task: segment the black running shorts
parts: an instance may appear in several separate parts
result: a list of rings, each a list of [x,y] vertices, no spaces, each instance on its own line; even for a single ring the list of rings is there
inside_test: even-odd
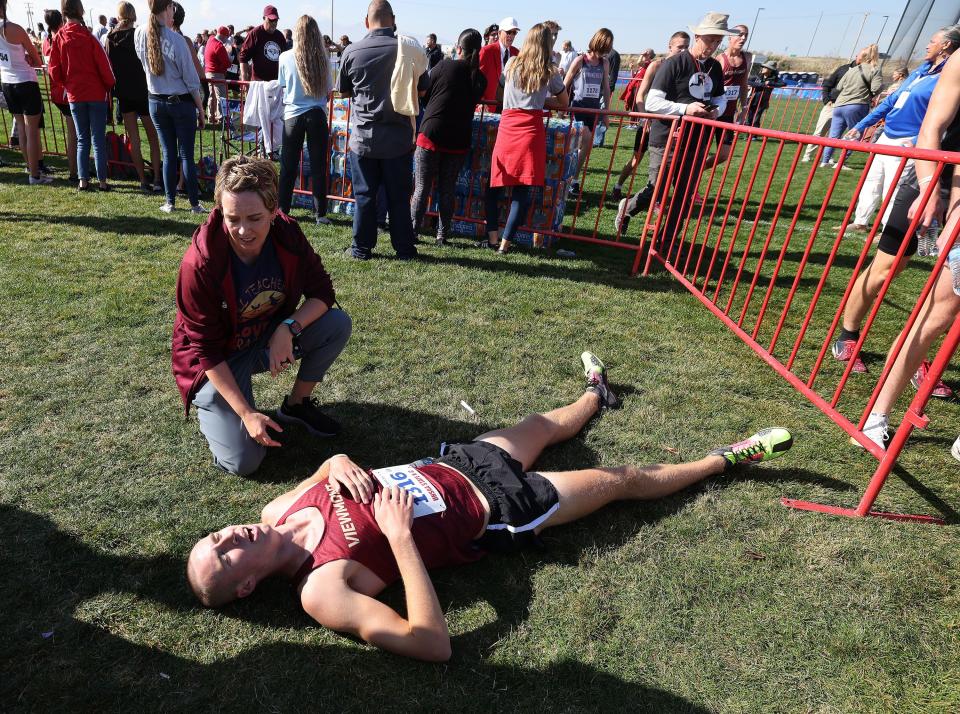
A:
[[[911,221],[908,217],[909,210],[916,198],[920,196],[920,191],[915,178],[912,183],[904,183],[899,186],[894,197],[888,220],[883,229],[878,246],[878,250],[892,256],[897,255]],[[953,174],[957,167],[948,164],[942,173],[940,179],[940,192],[945,205],[949,198]],[[918,238],[915,232],[910,237],[909,244],[904,255],[911,256],[916,253],[918,246]]]
[[[732,145],[735,134],[736,133],[732,130],[725,131],[719,128],[714,128],[714,140],[719,145]],[[716,121],[730,124],[736,126],[735,118],[734,115],[719,116]]]
[[[12,84],[2,83],[2,92],[10,112],[15,115],[35,116],[43,113],[42,99],[38,84],[35,80]]]
[[[479,547],[490,552],[514,552],[537,542],[535,529],[546,521],[559,507],[559,496],[552,483],[539,473],[523,471],[522,465],[501,448],[484,441],[450,444],[438,462],[452,467],[466,476],[486,498],[490,508],[490,516],[485,535],[476,542]]]
[[[125,96],[118,97],[119,110],[121,115],[135,112],[138,117],[150,117],[148,99],[145,94],[141,97],[137,98],[123,97]]]
[[[643,119],[639,123],[635,138],[633,150],[635,154],[642,151],[646,151],[649,141],[649,130],[647,127],[647,120]]]

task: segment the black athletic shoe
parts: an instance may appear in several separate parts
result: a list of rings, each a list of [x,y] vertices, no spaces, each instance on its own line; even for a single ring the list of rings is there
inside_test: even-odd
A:
[[[277,419],[285,423],[295,423],[303,425],[313,436],[328,437],[337,435],[342,428],[339,423],[319,410],[319,401],[312,397],[297,405],[290,405],[286,396],[282,405],[277,411]]]
[[[586,390],[598,395],[602,409],[616,409],[621,406],[621,402],[608,383],[604,364],[592,353],[586,351],[581,354],[581,359],[584,369],[584,373],[587,379],[587,385]]]

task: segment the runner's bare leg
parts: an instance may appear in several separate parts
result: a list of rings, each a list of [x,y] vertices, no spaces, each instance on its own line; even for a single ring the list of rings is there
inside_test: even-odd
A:
[[[720,474],[725,470],[726,460],[720,455],[709,455],[695,462],[678,464],[655,464],[647,466],[625,466],[609,468],[597,468],[564,472],[541,472],[554,486],[559,494],[559,508],[543,525],[541,529],[573,521],[586,516],[614,501],[623,500],[652,500],[670,495],[686,488],[710,476]]]
[[[600,399],[595,393],[587,391],[576,402],[543,414],[531,414],[518,424],[508,428],[491,431],[478,436],[476,440],[491,443],[505,450],[515,459],[521,463],[525,471],[530,470],[544,448],[568,440],[578,434],[600,408]]]

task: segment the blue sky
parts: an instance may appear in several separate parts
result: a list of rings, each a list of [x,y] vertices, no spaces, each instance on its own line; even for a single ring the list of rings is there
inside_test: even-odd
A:
[[[495,0],[480,2],[443,2],[439,0],[395,0],[394,5],[400,31],[422,38],[427,32],[435,32],[442,42],[452,42],[462,29],[471,26],[481,29],[507,15],[514,15],[522,28],[549,17],[562,24],[561,40],[570,39],[578,50],[584,47],[593,31],[603,25],[614,31],[616,47],[625,52],[637,52],[648,46],[661,51],[671,33],[695,23],[707,10],[729,12],[732,24],[743,22],[752,26],[760,3],[738,1],[671,4],[660,11],[655,9],[660,3],[641,3],[634,0],[604,0],[595,5],[586,0],[554,0],[538,3]],[[814,55],[849,55],[867,12],[860,45],[877,40],[886,15],[890,15],[880,44],[883,51],[892,36],[904,6],[903,0],[831,0],[814,0],[797,4],[760,0],[766,3],[759,17],[751,43],[753,49],[804,55],[810,46]],[[289,27],[300,14],[313,14],[327,33],[331,25],[331,7],[333,8],[333,35],[348,34],[353,40],[362,36],[367,0],[343,0],[308,2],[301,0],[273,0],[279,10],[281,28]],[[185,30],[192,32],[226,23],[242,26],[258,23],[264,3],[253,0],[182,0],[187,12]],[[92,0],[85,6],[96,14],[115,15],[115,3]],[[12,20],[27,20],[23,0],[11,0],[9,9]],[[39,8],[58,4],[54,0],[33,2],[35,15]],[[146,17],[146,1],[135,0],[139,17]],[[821,11],[824,17],[814,39],[814,32]]]

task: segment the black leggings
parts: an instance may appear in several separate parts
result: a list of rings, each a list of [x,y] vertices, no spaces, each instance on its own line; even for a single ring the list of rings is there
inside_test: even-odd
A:
[[[516,230],[524,222],[530,203],[532,186],[516,185],[512,187],[512,195],[509,213],[501,236],[503,240],[512,241]],[[499,203],[504,191],[504,187],[488,187],[486,194],[486,228],[488,233],[498,230]]]
[[[285,213],[289,213],[292,201],[294,186],[299,173],[300,159],[305,137],[309,153],[311,169],[313,203],[316,216],[324,216],[327,211],[327,140],[329,132],[326,115],[322,108],[316,107],[307,112],[284,121],[283,140],[281,151],[281,167],[279,185],[279,207]]]
[[[439,239],[446,240],[452,235],[451,227],[455,201],[457,179],[465,159],[465,154],[453,154],[428,150],[418,146],[415,152],[415,186],[411,208],[411,217],[415,234],[420,232],[423,220],[431,194],[431,187],[435,179],[437,184],[439,222],[437,235]]]

